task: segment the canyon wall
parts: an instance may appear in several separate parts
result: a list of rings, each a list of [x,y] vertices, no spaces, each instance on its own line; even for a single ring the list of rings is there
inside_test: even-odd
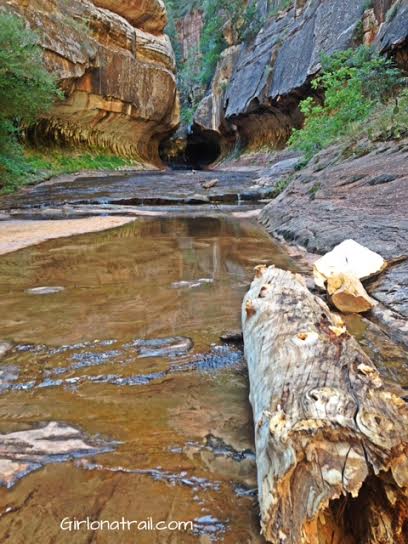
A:
[[[197,55],[200,48],[201,33],[203,28],[204,22],[203,18],[204,16],[203,11],[198,9],[188,13],[180,20],[176,22],[177,38],[181,47],[181,55],[183,60],[185,60],[191,55]]]
[[[238,143],[241,147],[256,148],[266,144],[278,148],[284,146],[293,127],[301,127],[302,116],[299,110],[299,101],[312,93],[310,81],[319,70],[321,54],[328,54],[363,43],[372,44],[383,52],[392,52],[400,65],[407,67],[408,21],[408,0],[375,0],[371,3],[366,0],[299,0],[288,3],[276,0],[273,5],[269,4],[269,14],[254,40],[247,43],[233,44],[223,52],[210,90],[201,103],[195,115],[194,129],[197,133],[214,132],[222,141]],[[265,13],[267,1],[260,1],[257,6]],[[280,12],[279,5],[290,5]]]
[[[175,75],[175,59],[170,41],[163,31],[167,21],[165,5],[161,0],[79,0],[75,1],[59,0],[0,0],[0,7],[20,15],[32,29],[38,32],[47,68],[54,74],[65,94],[65,100],[57,104],[50,113],[28,132],[29,137],[36,141],[50,141],[77,146],[89,146],[104,149],[119,155],[136,158],[148,163],[159,164],[158,148],[160,141],[177,127],[179,120],[179,111]]]

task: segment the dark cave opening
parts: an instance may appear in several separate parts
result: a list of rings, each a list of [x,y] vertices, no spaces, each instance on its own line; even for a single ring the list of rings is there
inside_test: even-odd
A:
[[[192,169],[199,170],[206,169],[220,158],[222,152],[221,139],[217,133],[212,131],[201,131],[193,128],[186,133],[178,134],[171,138],[162,142],[159,149],[160,157],[164,163],[174,169]]]
[[[185,153],[187,164],[191,164],[192,167],[197,169],[204,168],[215,162],[218,158],[221,152],[220,146],[218,142],[210,139],[206,140],[203,139],[198,141],[188,141]]]

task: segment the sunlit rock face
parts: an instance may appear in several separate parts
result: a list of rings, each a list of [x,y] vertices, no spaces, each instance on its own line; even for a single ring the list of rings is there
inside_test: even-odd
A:
[[[170,40],[162,31],[166,21],[166,15],[163,3],[159,0],[132,2],[92,2],[85,0],[70,2],[63,0],[0,0],[0,5],[23,16],[31,28],[38,31],[47,68],[55,74],[61,87],[65,93],[66,99],[55,106],[49,115],[29,132],[33,139],[49,140],[76,145],[95,146],[120,155],[139,158],[145,162],[159,164],[158,143],[178,125],[179,111],[175,79],[175,60]],[[110,10],[96,7],[96,3],[124,13],[125,4],[129,6],[128,20]],[[136,28],[132,23],[141,25]]]
[[[167,23],[167,15],[165,5],[162,0],[93,0],[95,5],[109,10],[122,16],[134,26],[144,30],[155,34],[162,33]]]

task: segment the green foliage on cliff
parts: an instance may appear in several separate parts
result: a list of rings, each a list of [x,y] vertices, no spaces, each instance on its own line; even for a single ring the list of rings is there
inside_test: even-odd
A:
[[[62,98],[62,94],[58,89],[54,78],[48,73],[43,64],[42,51],[38,44],[38,36],[26,27],[18,17],[0,11],[0,189],[4,192],[14,191],[21,185],[37,182],[58,174],[77,172],[81,170],[111,170],[134,164],[134,162],[98,151],[78,152],[74,150],[53,148],[34,150],[23,146],[20,140],[22,130],[51,108],[56,99]]]
[[[200,55],[198,51],[192,51],[181,67],[178,72],[178,88],[180,95],[182,107],[181,113],[181,117],[183,124],[189,126],[193,121],[193,114],[203,96],[203,87],[201,81],[201,66]]]
[[[383,107],[377,109],[374,113],[368,124],[364,126],[363,131],[371,140],[375,141],[398,140],[402,138],[408,137],[408,89],[404,89],[401,93]]]
[[[0,12],[0,124],[1,136],[0,145],[4,146],[8,142],[3,139],[11,138],[23,123],[31,123],[40,115],[47,111],[61,94],[56,85],[54,78],[48,73],[43,64],[42,51],[38,44],[38,36],[30,30],[25,28],[24,24],[18,17]]]
[[[269,7],[269,14],[270,16],[274,16],[278,14],[278,13],[287,9],[294,6],[295,4],[295,0],[276,0],[272,1]]]
[[[33,122],[42,114],[48,111],[56,99],[60,98],[62,94],[58,89],[54,78],[48,73],[43,64],[42,51],[38,44],[38,38],[36,34],[27,28],[19,17],[0,11],[0,182],[4,185],[13,185],[20,176],[24,166],[22,147],[19,143],[19,138],[22,127],[26,126]]]
[[[305,117],[303,129],[293,131],[290,141],[290,145],[304,152],[306,159],[310,159],[313,155],[338,139],[356,131],[356,127],[364,122],[379,105],[386,103],[401,85],[403,81],[401,72],[394,66],[391,60],[381,56],[371,48],[362,46],[354,50],[351,49],[336,53],[330,57],[326,56],[322,57],[322,73],[312,81],[312,87],[318,95],[324,92],[324,99],[320,101],[310,97],[301,102],[300,108]]]

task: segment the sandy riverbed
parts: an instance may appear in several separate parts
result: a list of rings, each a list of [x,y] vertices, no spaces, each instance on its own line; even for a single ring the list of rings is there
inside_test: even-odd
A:
[[[92,232],[96,232],[118,227],[134,220],[133,218],[121,216],[113,217],[93,217],[77,219],[56,220],[20,220],[4,221],[0,223],[0,254],[6,254],[28,246],[38,244],[47,240],[63,237]]]

